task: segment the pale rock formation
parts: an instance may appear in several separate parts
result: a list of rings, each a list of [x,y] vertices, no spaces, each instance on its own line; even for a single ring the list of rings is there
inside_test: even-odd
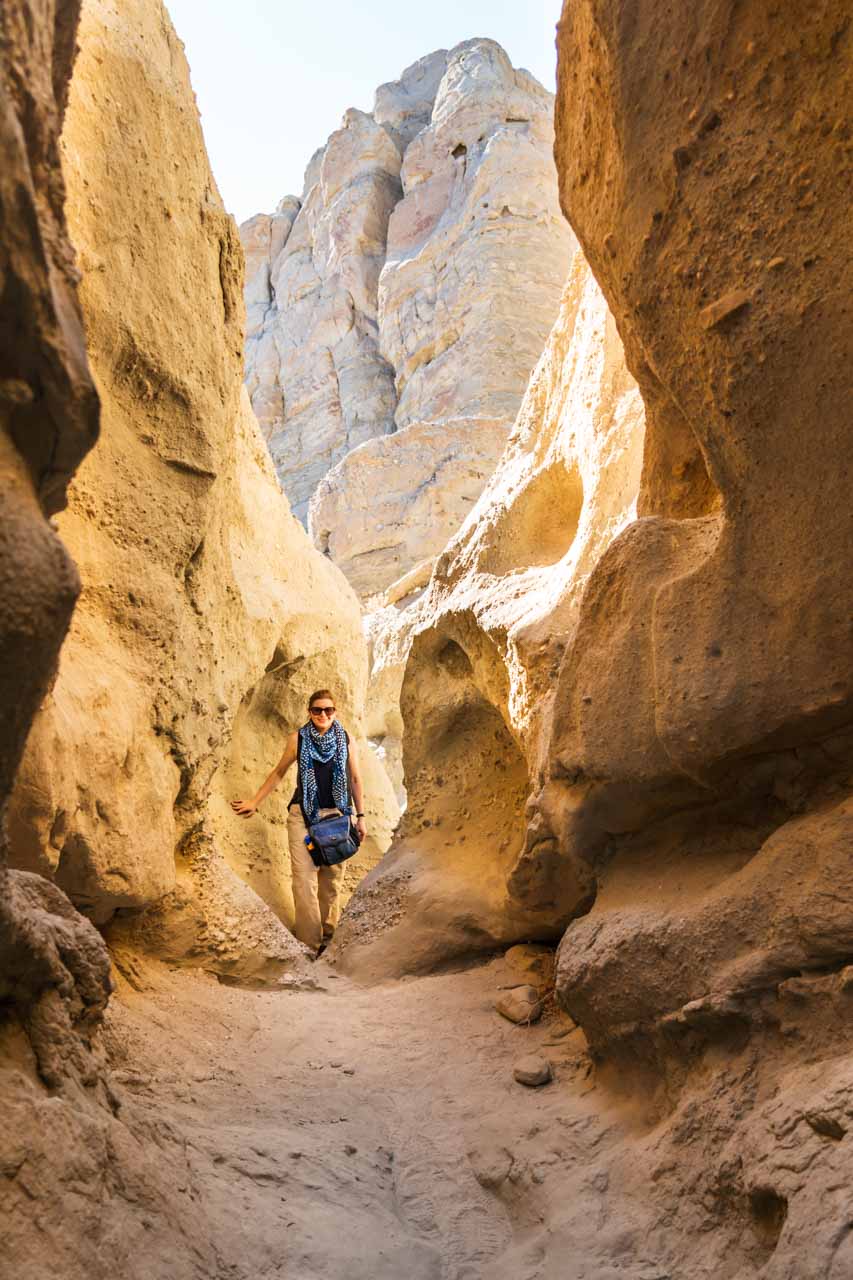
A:
[[[377,284],[384,261],[388,216],[400,197],[400,152],[388,133],[369,114],[353,109],[346,112],[341,127],[309,164],[303,201],[287,196],[272,217],[260,215],[242,226],[247,252],[247,309],[246,378],[249,392],[283,487],[297,516],[305,520],[309,499],[321,476],[348,451],[373,435],[393,429],[395,403],[393,372],[378,351]]]
[[[252,369],[246,380],[254,412],[263,432],[268,433],[270,426],[283,416],[283,398],[278,379],[280,363],[279,353],[270,338],[264,336],[264,326],[270,303],[270,267],[277,260],[289,235],[300,208],[300,201],[295,197],[284,197],[273,215],[260,214],[241,226],[240,233],[245,259],[246,350],[252,352]]]
[[[380,283],[381,348],[396,370],[399,401],[395,419],[399,429],[420,422],[466,423],[494,419],[511,426],[527,379],[554,318],[572,241],[554,200],[551,155],[553,98],[529,73],[514,70],[504,51],[492,41],[469,41],[452,51],[434,104],[431,123],[407,147],[401,173],[404,195],[389,224],[387,259]]]
[[[458,952],[536,937],[557,941],[575,906],[580,879],[568,876],[552,845],[543,846],[525,820],[525,801],[532,782],[549,768],[547,755],[554,682],[565,647],[574,632],[588,576],[615,537],[634,517],[642,461],[644,416],[637,387],[627,371],[614,321],[582,256],[577,255],[563,295],[560,314],[530,384],[503,459],[470,516],[438,560],[426,594],[412,593],[375,611],[369,618],[372,664],[369,730],[393,761],[400,739],[399,706],[406,726],[403,753],[410,807],[390,853],[365,886],[380,900],[386,875],[396,887],[404,870],[408,909],[387,928],[372,929],[361,911],[357,929],[346,919],[341,930],[342,965],[360,976],[421,968]]]
[[[375,91],[373,118],[390,133],[402,153],[418,133],[430,124],[434,103],[448,64],[448,50],[441,49],[423,57],[404,70],[399,79],[382,85]]]
[[[480,38],[422,59],[377,92],[373,117],[350,110],[307,176],[304,202],[286,239],[279,226],[292,212],[254,218],[241,229],[249,256],[257,264],[246,288],[250,318],[246,379],[281,478],[299,516],[312,493],[309,524],[315,543],[339,565],[362,597],[379,592],[443,546],[471,509],[500,455],[532,368],[555,316],[573,239],[559,211],[553,165],[552,97],[526,72],[515,70],[499,45]],[[344,363],[358,347],[357,371]]]
[[[254,791],[281,754],[286,733],[305,719],[305,696],[318,684],[335,683],[341,712],[357,743],[367,670],[358,604],[339,572],[313,549],[283,500],[241,383],[242,318],[240,245],[212,182],[185,62],[159,5],[138,0],[120,22],[100,0],[90,0],[83,15],[82,42],[63,139],[70,228],[79,256],[89,352],[102,400],[102,439],[73,482],[60,530],[80,566],[85,588],[62,654],[58,678],[33,725],[8,818],[14,862],[53,878],[93,921],[134,937],[226,972],[251,972],[295,962],[302,952],[283,925],[293,921],[284,817],[291,778],[248,824],[232,815],[227,799]],[[397,812],[389,783],[363,743],[371,834],[360,865],[378,860]],[[133,255],[108,229],[135,226]],[[157,903],[152,919],[129,924],[127,915]],[[137,170],[142,152],[150,177],[140,186]],[[125,140],[119,150],[103,141],[118,130]]]
[[[506,424],[498,421],[461,424],[458,420],[449,425],[443,422],[418,423],[355,449],[320,481],[310,508],[310,531],[318,546],[339,565],[356,591],[364,598],[371,598],[424,558],[439,552],[467,516],[489,477],[506,440]]]
[[[573,240],[553,200],[551,97],[526,73],[514,70],[500,47],[489,41],[473,41],[453,50],[435,101],[431,122],[406,149],[402,170],[404,196],[389,222],[387,261],[380,280],[379,313],[382,352],[397,371],[396,434],[367,443],[345,458],[321,483],[312,502],[310,524],[315,541],[337,561],[362,596],[389,586],[419,561],[440,551],[468,514],[500,457],[526,382],[555,314]]]
[[[420,422],[357,448],[322,479],[311,501],[310,530],[317,545],[338,563],[361,598],[369,599],[395,582],[415,564],[441,550],[475,504],[506,441],[506,422],[477,420],[466,423]]]

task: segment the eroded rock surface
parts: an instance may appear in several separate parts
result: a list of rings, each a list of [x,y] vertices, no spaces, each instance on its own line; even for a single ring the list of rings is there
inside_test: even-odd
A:
[[[352,109],[345,114],[341,127],[309,165],[302,201],[286,196],[273,216],[259,215],[241,228],[247,251],[247,298],[246,381],[251,398],[285,492],[296,514],[305,522],[310,497],[322,475],[349,450],[374,435],[392,430],[396,402],[393,371],[378,351],[377,284],[384,260],[388,218],[400,195],[400,151],[387,132],[369,114]]]
[[[256,993],[139,960],[135,944],[251,979],[240,954],[279,959],[274,877],[248,826],[233,869],[219,835],[252,743],[301,719],[301,695],[352,634],[358,604],[289,522],[232,377],[239,353],[239,279],[229,227],[182,128],[197,137],[181,56],[160,4],[90,2],[82,39],[101,62],[78,82],[91,132],[69,125],[68,172],[112,490],[100,483],[97,449],[74,482],[62,529],[84,566],[85,596],[54,691],[37,723],[15,801],[12,849],[66,883],[91,912],[128,911],[118,893],[160,894],[131,835],[147,820],[159,876],[163,839],[181,842],[172,885],[133,930],[112,920],[123,1002],[106,1015],[115,1082],[105,1073],[97,1034],[112,981],[99,933],[42,874],[0,867],[0,1221],[15,1276],[184,1280],[276,1274],[459,1275],[791,1280],[846,1280],[851,1270],[851,769],[846,496],[849,257],[838,189],[847,180],[850,23],[832,0],[792,21],[756,3],[672,8],[572,0],[562,21],[560,151],[564,201],[604,290],[576,259],[557,323],[495,477],[425,583],[424,561],[385,595],[373,635],[389,686],[401,679],[409,811],[395,850],[355,895],[330,962],[368,979],[444,966],[523,938],[559,941],[556,993],[579,1027],[553,1008],[546,952],[512,951],[495,964],[365,991],[322,965]],[[77,13],[20,4],[3,9],[4,135],[13,164],[1,173],[3,298],[3,503],[1,657],[21,664],[3,720],[2,783],[15,771],[31,713],[47,688],[79,584],[46,518],[95,432],[95,402],[84,365],[54,151]],[[212,408],[174,353],[189,330],[171,281],[148,272],[154,227],[158,263],[181,251],[222,348],[203,365],[224,399],[193,435],[193,408]],[[152,156],[162,123],[188,166],[187,192],[162,173],[139,189],[137,273],[124,237],[96,238]],[[314,598],[336,583],[341,632],[322,632],[286,577],[273,600],[253,521],[261,515],[268,558],[305,552],[299,573]],[[540,1022],[516,1026],[494,1012],[494,993],[518,963],[537,995],[546,990]],[[121,134],[137,167],[91,176],[85,151]],[[403,139],[418,127],[430,90],[427,66],[388,125]],[[524,1051],[543,1055],[555,1082],[544,1090],[514,1088],[510,1070]],[[353,651],[340,702],[355,724],[364,657]],[[141,490],[157,482],[171,507],[140,531]],[[221,630],[194,620],[206,607],[221,609]],[[60,753],[68,745],[92,763],[89,776]],[[151,795],[151,811],[135,807],[130,782]],[[121,283],[120,309],[98,274]],[[240,645],[217,672],[217,648]]]
[[[801,26],[757,5],[723,5],[700,33],[685,10],[666,44],[652,50],[641,34],[654,21],[654,5],[641,6],[630,38],[615,5],[567,5],[560,30],[557,154],[562,200],[618,321],[649,412],[638,521],[615,542],[589,580],[576,639],[562,666],[555,700],[550,781],[539,811],[571,863],[607,866],[594,913],[569,931],[561,949],[560,986],[570,1007],[594,986],[602,996],[595,1016],[583,1011],[598,1040],[622,1027],[626,1006],[604,1009],[602,975],[616,953],[635,977],[623,990],[641,1025],[678,1013],[681,1004],[771,990],[787,974],[838,963],[847,955],[853,906],[846,877],[851,844],[847,805],[851,757],[851,581],[847,566],[853,530],[846,466],[851,386],[850,257],[843,199],[824,200],[821,191],[851,191],[850,131],[838,108],[851,89],[851,31],[839,5],[824,3]],[[821,915],[818,885],[809,908],[801,900],[801,876],[836,883],[837,897],[820,925],[801,923],[795,944],[775,914]],[[650,939],[668,954],[693,951],[678,983],[659,986],[641,957]],[[602,84],[608,110],[582,123],[574,103]],[[625,928],[628,913],[657,896],[641,928]],[[650,75],[670,87],[663,95],[642,93]],[[628,103],[641,103],[642,122],[625,114]],[[648,166],[650,151],[667,162]]]
[[[558,210],[552,157],[552,98],[528,73],[514,69],[503,50],[491,40],[473,40],[422,59],[377,92],[373,115],[352,111],[308,169],[302,203],[289,196],[271,218],[261,214],[241,228],[249,257],[247,382],[282,483],[301,517],[311,497],[310,528],[316,544],[339,564],[361,596],[377,593],[444,546],[475,503],[500,455],[528,378],[555,315],[573,238]]]
[[[55,673],[56,659],[80,588],[73,561],[47,518],[64,506],[67,482],[98,435],[98,402],[87,364],[73,257],[63,214],[64,187],[59,169],[58,144],[75,47],[78,7],[71,2],[45,11],[24,2],[4,6],[0,44],[0,130],[4,159],[0,177],[0,642],[0,1036],[19,1045],[19,1052],[55,1085],[67,1070],[85,1074],[91,1070],[88,1037],[103,1008],[110,988],[108,959],[100,938],[58,891],[37,877],[10,870],[6,807],[31,720]]]
[[[115,1099],[105,1081],[97,1034],[112,985],[107,951],[96,929],[76,911],[62,891],[39,875],[8,868],[7,800],[32,718],[55,673],[56,660],[80,587],[75,565],[47,517],[64,506],[67,482],[98,435],[98,400],[87,365],[73,254],[64,217],[64,186],[59,165],[59,137],[76,42],[79,8],[77,4],[35,5],[23,2],[4,5],[0,19],[0,131],[3,153],[0,182],[0,592],[0,1088],[4,1100],[0,1137],[0,1205],[5,1269],[23,1280],[37,1280],[54,1271],[76,1278],[93,1274],[91,1239],[101,1225],[110,1166],[123,1165],[119,1181],[142,1192],[145,1179],[128,1133],[115,1121]],[[83,1223],[78,1187],[97,1186],[97,1213]]]
[[[138,947],[243,980],[301,967],[304,952],[289,934],[284,836],[275,811],[245,828],[226,807],[229,796],[253,790],[279,754],[286,729],[303,719],[307,689],[337,676],[341,709],[357,738],[366,671],[358,605],[340,574],[314,550],[283,501],[241,384],[242,258],[235,226],[222,209],[208,166],[182,50],[159,0],[134,0],[121,7],[87,0],[80,24],[75,4],[4,6],[0,44],[5,168],[0,175],[2,300],[0,623],[2,682],[0,902],[0,1087],[5,1105],[0,1150],[0,1215],[6,1262],[21,1280],[127,1274],[199,1280],[220,1268],[208,1228],[188,1209],[196,1195],[187,1147],[163,1119],[142,1117],[116,1093],[105,1062],[100,1026],[113,984],[105,941],[92,922],[108,925],[127,972],[142,984]],[[394,808],[389,786],[366,759],[367,787],[375,818],[367,859],[376,858]],[[59,132],[77,36],[81,43],[63,135],[67,204],[59,153]],[[81,583],[67,545],[78,561],[84,586],[56,676],[56,659]],[[100,446],[71,478],[97,434],[99,397],[103,410]],[[65,544],[45,518],[63,507],[68,486],[68,508],[56,519]],[[99,395],[86,366],[86,341]]]
[[[576,627],[587,577],[615,537],[633,518],[642,462],[644,412],[636,385],[626,369],[620,340],[604,299],[582,256],[577,255],[563,295],[560,313],[526,394],[505,454],[473,512],[439,558],[425,594],[419,578],[400,587],[410,593],[387,603],[370,617],[372,664],[369,728],[393,761],[398,750],[401,706],[405,732],[402,742],[409,807],[390,853],[364,886],[374,904],[381,900],[384,884],[395,901],[404,876],[406,908],[371,925],[366,897],[341,924],[342,964],[361,976],[419,968],[457,954],[530,938],[557,940],[574,912],[593,892],[592,874],[580,866],[568,869],[551,834],[525,808],[531,789],[546,775],[555,678]]]
[[[280,756],[286,732],[305,720],[304,698],[315,686],[334,683],[343,718],[358,741],[367,665],[356,599],[337,570],[314,550],[282,498],[242,386],[242,255],[235,226],[223,209],[210,172],[185,61],[160,5],[138,0],[118,22],[109,6],[93,0],[86,5],[63,142],[70,230],[77,249],[89,351],[102,402],[102,440],[74,480],[60,529],[79,566],[85,587],[61,659],[59,676],[33,726],[9,816],[15,865],[53,877],[93,922],[134,930],[175,958],[182,952],[228,973],[294,963],[302,953],[283,925],[293,918],[283,813],[294,781],[288,778],[262,815],[243,824],[228,808],[229,797],[252,794]],[[372,837],[361,865],[378,859],[397,811],[390,785],[364,746]],[[150,927],[127,924],[129,915],[159,903]],[[134,226],[134,253],[110,227]],[[121,149],[106,141],[121,131]]]
[[[370,883],[406,867],[408,914],[374,940],[388,963],[417,964],[420,929],[443,918],[444,945],[452,950],[452,903],[435,908],[436,885],[469,874],[466,932],[491,916],[496,899],[469,848],[432,851],[435,817],[460,832],[464,805],[432,777],[451,747],[477,773],[473,705],[480,699],[499,713],[528,775],[522,851],[483,850],[503,887],[502,919],[529,912],[530,935],[545,938],[594,906],[562,941],[559,986],[597,1044],[641,1026],[728,991],[736,1000],[801,969],[841,963],[849,940],[847,893],[851,616],[847,549],[853,533],[844,464],[851,363],[844,283],[850,268],[840,205],[822,209],[815,193],[834,171],[849,184],[849,136],[832,96],[849,80],[849,33],[832,4],[813,17],[808,37],[758,12],[731,9],[731,41],[693,78],[701,41],[687,16],[675,52],[655,54],[621,24],[617,5],[568,7],[562,23],[557,149],[563,202],[617,319],[652,422],[643,435],[641,406],[602,294],[577,261],[563,312],[494,479],[456,538],[438,559],[428,593],[418,602],[402,693],[403,712],[416,722],[403,749],[412,811],[386,866]],[[837,880],[839,899],[821,927],[784,932],[772,906],[777,889],[806,859],[810,874]],[[480,815],[506,793],[491,767],[478,775]],[[359,939],[344,961],[357,969],[373,945],[363,917]],[[643,95],[650,69],[680,86],[678,93]],[[783,65],[806,66],[806,44],[815,65],[770,93]],[[445,665],[464,676],[470,702],[440,678]],[[674,959],[659,965],[660,983],[650,977],[651,955],[658,946]],[[781,897],[798,920],[801,889],[789,884]],[[643,129],[630,129],[622,112],[643,102]],[[645,161],[650,149],[673,157],[666,174]],[[640,32],[655,25],[651,3],[636,16]],[[776,123],[788,140],[784,166],[778,163]],[[600,83],[613,96],[589,111]],[[797,114],[808,81],[811,108]]]

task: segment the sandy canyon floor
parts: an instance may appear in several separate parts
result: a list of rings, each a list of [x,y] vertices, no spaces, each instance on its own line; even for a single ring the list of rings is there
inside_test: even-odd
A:
[[[207,975],[167,970],[126,971],[109,1013],[107,1036],[124,1117],[161,1135],[163,1160],[173,1163],[176,1195],[186,1200],[186,1225],[217,1257],[216,1280],[392,1280],[471,1280],[487,1276],[510,1280],[608,1280],[665,1280],[670,1272],[642,1253],[647,1232],[641,1184],[614,1186],[613,1156],[637,1121],[596,1084],[579,1029],[553,1007],[536,1026],[514,1026],[492,1008],[498,988],[512,979],[501,959],[461,972],[360,989],[320,960],[307,978],[285,978],[276,990],[227,987]],[[551,1060],[555,1079],[537,1090],[514,1082],[512,1064],[534,1050]],[[186,1263],[170,1271],[169,1242],[151,1218],[145,1275],[185,1274]]]

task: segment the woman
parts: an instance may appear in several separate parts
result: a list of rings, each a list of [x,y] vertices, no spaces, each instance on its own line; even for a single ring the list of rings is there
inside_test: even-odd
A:
[[[307,826],[330,814],[352,813],[351,797],[356,803],[355,824],[362,841],[366,834],[363,807],[363,790],[357,755],[348,735],[336,717],[334,698],[328,688],[313,692],[308,701],[309,722],[289,736],[281,759],[250,802],[232,801],[232,809],[242,817],[251,817],[293,764],[298,763],[297,785],[288,808],[288,832],[295,911],[294,935],[319,955],[333,936],[340,912],[339,898],[344,865],[316,867],[305,844]]]

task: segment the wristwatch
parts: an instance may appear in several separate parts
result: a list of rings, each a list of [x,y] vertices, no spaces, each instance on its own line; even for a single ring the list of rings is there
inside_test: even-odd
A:
[[[363,818],[366,814],[357,812],[355,816],[358,818]]]

